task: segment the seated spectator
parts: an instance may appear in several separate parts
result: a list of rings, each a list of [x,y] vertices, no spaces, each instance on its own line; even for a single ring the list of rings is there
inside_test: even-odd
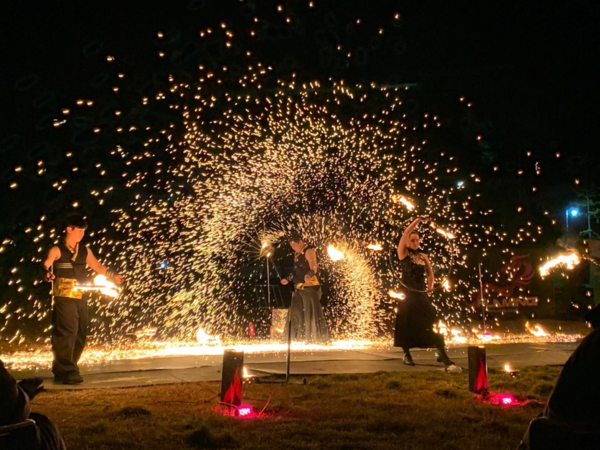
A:
[[[600,421],[600,305],[587,312],[585,319],[592,325],[593,331],[586,336],[567,361],[562,370],[542,416],[552,420],[563,429],[576,431],[591,432],[600,432],[598,425]],[[530,430],[528,429],[523,440],[519,446],[519,450],[525,450],[530,448]]]
[[[43,390],[42,384],[43,380],[39,378],[28,379],[17,382],[8,371],[0,359],[0,426],[4,426],[17,424],[29,419],[33,420],[39,432],[39,448],[42,450],[66,450],[65,444],[58,430],[55,426],[46,416],[36,413],[31,413],[31,401],[37,394]]]

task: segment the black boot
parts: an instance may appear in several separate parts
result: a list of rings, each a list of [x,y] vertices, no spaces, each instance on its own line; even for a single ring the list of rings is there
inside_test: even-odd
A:
[[[405,353],[403,361],[404,365],[413,366],[415,366],[415,364],[410,353]]]
[[[446,366],[454,365],[454,362],[450,360],[449,356],[447,354],[444,349],[440,350],[438,349],[436,353],[436,358],[437,362],[442,363]]]

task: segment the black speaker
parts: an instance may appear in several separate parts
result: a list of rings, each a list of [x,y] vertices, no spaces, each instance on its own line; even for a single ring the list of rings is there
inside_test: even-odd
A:
[[[472,392],[477,394],[487,392],[488,386],[487,373],[486,352],[484,347],[472,346],[468,346],[468,359],[469,381],[469,390]]]
[[[242,397],[243,365],[244,353],[233,350],[225,350],[223,356],[222,379],[222,383],[220,399],[222,403],[233,406],[237,409],[241,405]]]

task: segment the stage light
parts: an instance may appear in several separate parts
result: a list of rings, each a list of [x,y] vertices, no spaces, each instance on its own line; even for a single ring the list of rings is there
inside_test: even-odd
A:
[[[569,213],[571,216],[572,217],[577,217],[579,214],[579,210],[576,208],[570,208]]]
[[[469,390],[476,394],[486,393],[488,388],[487,372],[486,353],[484,347],[470,346],[468,348],[468,360],[469,382]]]
[[[222,379],[220,398],[222,404],[228,407],[230,413],[235,411],[239,414],[239,408],[241,407],[242,395],[242,383],[243,377],[242,372],[243,366],[244,352],[237,352],[234,350],[226,349],[223,354]]]
[[[253,408],[250,406],[240,406],[238,410],[238,415],[241,417],[247,417],[251,416],[253,412]]]
[[[519,403],[512,394],[508,393],[502,393],[494,395],[491,399],[491,404],[502,405],[507,406],[518,405]]]

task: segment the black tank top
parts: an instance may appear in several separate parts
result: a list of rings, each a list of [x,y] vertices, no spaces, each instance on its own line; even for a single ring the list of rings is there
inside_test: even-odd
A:
[[[424,291],[426,289],[427,269],[424,261],[420,262],[417,254],[409,252],[408,256],[400,261],[400,265],[402,273],[402,283],[407,287],[412,289]]]
[[[312,246],[308,246],[299,254],[295,254],[294,257],[293,276],[292,280],[295,285],[301,283],[305,284],[305,275],[310,271],[310,267],[308,262],[305,256],[306,251],[313,248]]]
[[[74,261],[72,262],[73,254],[62,240],[58,245],[61,255],[59,259],[54,262],[54,273],[57,278],[63,278],[76,279],[79,283],[83,283],[87,282],[87,275],[85,269],[88,251],[86,246],[80,244],[77,255]]]

